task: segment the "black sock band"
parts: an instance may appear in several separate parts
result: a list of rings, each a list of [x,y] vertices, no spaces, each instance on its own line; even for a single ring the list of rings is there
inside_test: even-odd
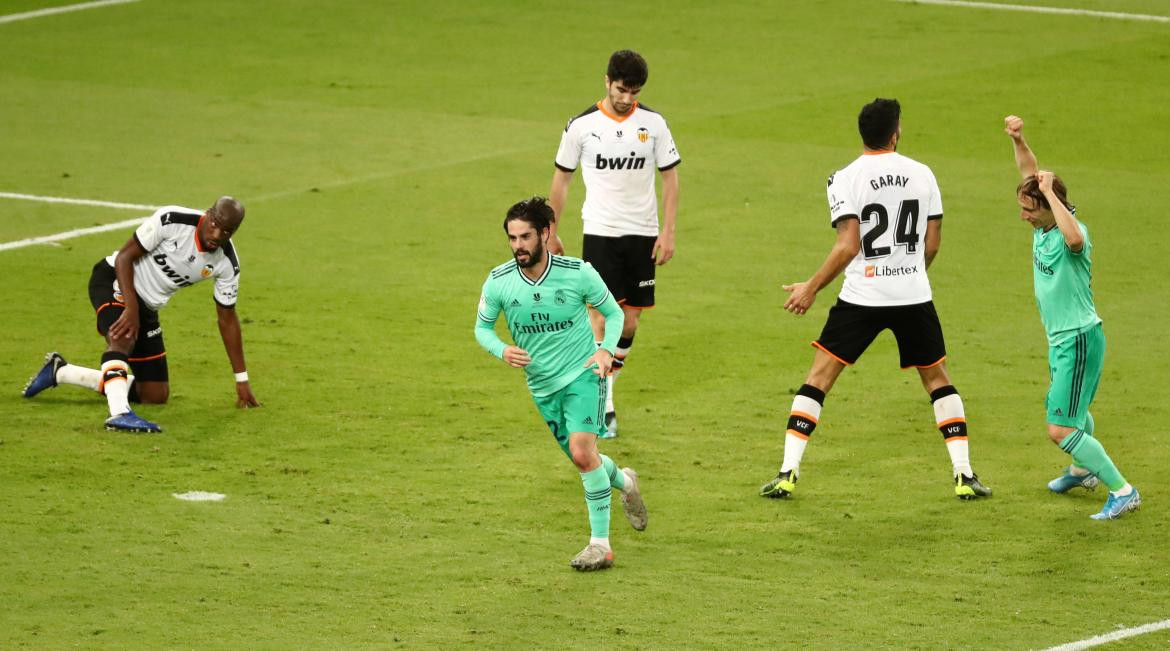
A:
[[[804,396],[814,400],[823,406],[826,396],[825,392],[809,384],[804,384],[797,390],[796,395]]]
[[[946,385],[931,392],[930,399],[932,403],[942,398],[952,395],[956,395],[959,393],[953,385]]]

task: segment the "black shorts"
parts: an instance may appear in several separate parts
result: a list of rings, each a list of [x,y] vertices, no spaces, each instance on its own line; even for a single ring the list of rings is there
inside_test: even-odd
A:
[[[854,364],[880,332],[888,328],[892,330],[897,341],[902,368],[927,368],[940,364],[946,356],[943,333],[933,302],[902,306],[865,306],[849,303],[838,299],[837,303],[832,307],[819,339],[812,344],[848,366]]]
[[[157,312],[147,307],[139,296],[139,328],[138,337],[129,358],[132,373],[138,381],[157,381],[166,382],[169,378],[164,340]],[[116,276],[114,268],[103,258],[94,266],[89,282],[89,297],[96,314],[98,332],[104,336],[125,310],[121,293],[114,290]]]
[[[596,269],[616,300],[625,307],[650,308],[654,306],[655,273],[656,267],[652,254],[656,237],[632,235],[609,237],[585,234],[583,240],[582,258]]]

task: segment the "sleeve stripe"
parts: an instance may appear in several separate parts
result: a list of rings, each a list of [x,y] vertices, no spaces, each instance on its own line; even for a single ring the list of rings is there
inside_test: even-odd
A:
[[[668,171],[668,170],[672,169],[677,166],[682,162],[681,157],[671,164],[658,168],[660,172]]]
[[[575,168],[570,168],[563,166],[557,162],[554,162],[554,166],[558,169],[564,172],[571,173],[575,171]]]
[[[927,217],[928,221],[936,220],[940,220],[943,218],[943,214],[939,213],[941,214],[934,215],[930,215]]]
[[[848,214],[839,217],[831,221],[831,227],[835,228],[838,223],[844,220],[852,219],[859,220],[859,216],[852,214]]]

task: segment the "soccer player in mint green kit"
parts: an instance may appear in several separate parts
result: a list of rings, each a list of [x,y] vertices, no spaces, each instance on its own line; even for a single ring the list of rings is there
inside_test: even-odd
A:
[[[617,467],[616,463],[597,449],[597,437],[605,432],[606,388],[602,379],[611,371],[614,351],[623,326],[623,312],[593,267],[577,258],[552,255],[547,249],[554,212],[543,197],[534,197],[511,206],[503,221],[514,259],[493,269],[483,285],[475,331],[477,340],[483,348],[512,367],[525,369],[528,385],[539,412],[561,448],[581,473],[592,535],[587,546],[571,561],[571,566],[583,572],[611,567],[614,556],[608,539],[612,489],[618,488],[627,518],[636,531],[646,529],[647,515],[634,470]],[[604,316],[604,338],[600,347],[595,343],[586,306],[591,305]],[[515,345],[508,345],[494,332],[494,325],[502,311]]]
[[[1040,313],[1049,341],[1050,385],[1046,401],[1049,438],[1072,457],[1073,462],[1062,475],[1047,483],[1051,492],[1062,493],[1080,487],[1092,490],[1102,481],[1109,488],[1109,495],[1102,510],[1090,517],[1099,520],[1112,520],[1137,509],[1141,502],[1139,491],[1127,482],[1094,434],[1094,421],[1088,410],[1096,393],[1102,371],[1105,346],[1102,322],[1095,310],[1091,285],[1092,247],[1087,228],[1075,217],[1075,208],[1068,202],[1065,184],[1052,172],[1039,170],[1036,158],[1022,135],[1023,120],[1015,115],[1005,118],[1005,131],[1012,138],[1017,166],[1024,179],[1016,189],[1022,217],[1034,227],[1033,244],[1034,287]]]

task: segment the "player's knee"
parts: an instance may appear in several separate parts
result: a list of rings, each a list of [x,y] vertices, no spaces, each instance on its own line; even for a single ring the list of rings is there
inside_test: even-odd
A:
[[[1047,427],[1050,440],[1055,444],[1059,445],[1070,432],[1075,431],[1071,428],[1049,423]]]
[[[164,384],[160,386],[138,386],[138,396],[141,403],[146,404],[165,404],[169,398],[169,386]]]
[[[570,455],[572,460],[579,472],[587,472],[593,464],[594,459],[589,450],[581,449],[570,449]]]

